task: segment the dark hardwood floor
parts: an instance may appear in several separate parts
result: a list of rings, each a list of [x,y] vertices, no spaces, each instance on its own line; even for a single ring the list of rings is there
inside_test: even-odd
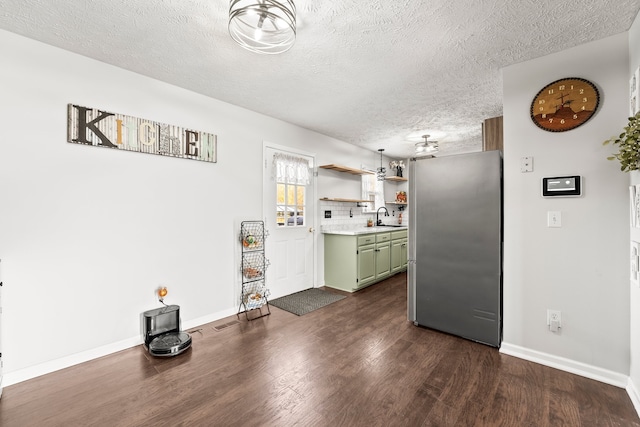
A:
[[[193,347],[182,355],[167,359],[150,357],[140,346],[5,388],[0,403],[0,426],[444,426],[639,426],[640,421],[625,390],[502,354],[497,349],[416,326],[406,320],[406,274],[400,274],[322,309],[300,317],[272,307],[272,315],[249,322],[234,316],[192,330]]]

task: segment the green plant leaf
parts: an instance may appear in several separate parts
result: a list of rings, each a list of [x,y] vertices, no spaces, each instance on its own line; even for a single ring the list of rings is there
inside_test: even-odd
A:
[[[617,159],[620,163],[621,171],[626,172],[640,169],[640,112],[634,116],[628,118],[628,125],[622,128],[624,131],[617,137],[612,137],[602,143],[607,146],[608,144],[617,145],[619,151],[611,156],[607,156],[607,160],[612,160]]]

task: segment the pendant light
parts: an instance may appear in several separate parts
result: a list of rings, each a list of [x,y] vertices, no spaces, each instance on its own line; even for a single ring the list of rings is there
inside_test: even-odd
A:
[[[386,178],[386,168],[383,167],[382,153],[385,149],[377,149],[380,153],[380,166],[377,170],[376,173],[378,182],[379,181],[384,181]]]
[[[231,0],[229,10],[229,22],[228,27],[231,37],[242,47],[253,52],[264,54],[278,54],[289,50],[293,45],[296,35],[296,10],[293,1],[289,0]]]

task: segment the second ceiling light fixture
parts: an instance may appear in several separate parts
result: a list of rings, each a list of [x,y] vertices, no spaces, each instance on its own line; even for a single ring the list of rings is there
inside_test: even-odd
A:
[[[293,46],[296,36],[296,9],[292,0],[231,0],[229,10],[229,22],[228,27],[231,37],[244,48],[256,53],[267,54],[277,54],[285,52]]]

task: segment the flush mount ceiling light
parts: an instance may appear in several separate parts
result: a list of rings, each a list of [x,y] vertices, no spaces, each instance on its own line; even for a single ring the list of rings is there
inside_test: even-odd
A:
[[[437,141],[428,141],[429,135],[423,135],[424,141],[415,144],[415,153],[417,156],[426,155],[430,155],[434,154],[438,152],[439,148]]]
[[[278,54],[289,50],[293,45],[296,35],[296,9],[292,0],[231,0],[229,10],[229,33],[234,40],[243,47],[253,52],[264,54]]]
[[[385,149],[377,149],[380,153],[380,167],[376,169],[378,170],[376,172],[377,180],[382,181],[386,180],[386,168],[383,167],[382,158],[382,153]]]

